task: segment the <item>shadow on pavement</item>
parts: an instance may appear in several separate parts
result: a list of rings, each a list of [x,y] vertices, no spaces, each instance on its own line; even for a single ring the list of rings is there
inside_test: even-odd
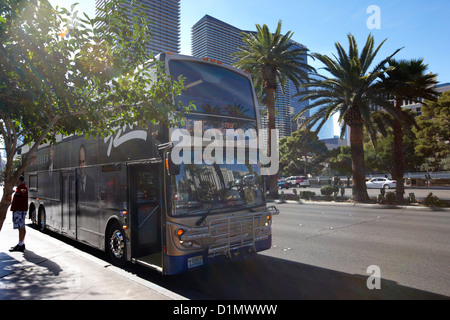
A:
[[[32,299],[48,299],[54,296],[55,291],[54,288],[66,283],[68,279],[58,277],[63,270],[58,264],[29,250],[25,250],[25,253],[15,253],[10,255],[5,253],[0,253],[0,300],[7,300]]]
[[[380,300],[401,299],[409,300],[424,299],[430,300],[441,299],[450,299],[449,297],[420,290],[400,285],[393,281],[381,279],[381,290],[369,290],[366,283],[369,275],[366,276],[341,272],[262,255],[258,255],[252,259],[247,259],[242,261],[204,267],[181,275],[166,277],[152,277],[152,281],[158,281],[160,285],[190,299],[250,300],[363,300],[376,299]]]

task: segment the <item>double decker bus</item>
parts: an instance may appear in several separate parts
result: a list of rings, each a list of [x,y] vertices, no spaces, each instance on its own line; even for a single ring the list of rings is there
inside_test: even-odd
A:
[[[35,158],[25,174],[29,188],[29,218],[43,231],[47,229],[99,249],[106,251],[115,265],[122,266],[129,262],[136,263],[155,269],[164,274],[176,274],[211,263],[224,257],[233,259],[271,248],[271,232],[272,216],[278,213],[277,209],[266,205],[263,179],[259,162],[238,159],[248,157],[251,148],[246,144],[235,144],[229,157],[223,161],[207,161],[203,158],[175,163],[172,154],[177,141],[172,142],[172,135],[180,129],[191,133],[196,127],[202,134],[211,127],[215,130],[240,129],[258,131],[260,124],[255,95],[250,76],[244,72],[209,59],[200,59],[176,54],[160,53],[155,59],[163,63],[166,72],[174,78],[184,76],[186,89],[178,98],[185,106],[191,101],[197,109],[187,114],[184,124],[178,128],[149,123],[146,127],[127,126],[115,128],[115,134],[105,138],[91,138],[86,140],[84,136],[60,137],[54,145],[42,145],[38,150]],[[183,152],[192,151],[192,159],[196,153],[193,145],[191,150],[185,148]],[[201,142],[200,151],[207,147]]]

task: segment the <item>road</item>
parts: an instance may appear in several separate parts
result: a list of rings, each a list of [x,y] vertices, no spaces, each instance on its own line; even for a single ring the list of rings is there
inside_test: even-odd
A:
[[[274,218],[273,231],[273,247],[253,258],[238,262],[198,269],[190,273],[164,278],[149,274],[138,267],[132,267],[131,271],[172,291],[191,299],[256,299],[265,300],[282,299],[286,300],[299,299],[450,299],[450,279],[448,275],[450,256],[450,211],[412,208],[404,209],[380,209],[372,206],[326,205],[311,204],[303,205],[286,203],[277,205],[282,213]],[[367,273],[369,266],[378,266],[380,273],[380,289],[368,290],[367,281],[373,273]]]

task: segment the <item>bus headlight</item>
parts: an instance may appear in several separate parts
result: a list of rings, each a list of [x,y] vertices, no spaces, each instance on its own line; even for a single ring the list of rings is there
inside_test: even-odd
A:
[[[177,235],[180,245],[185,248],[198,248],[200,247],[198,244],[194,244],[194,241],[190,241],[182,240],[182,236],[186,233],[186,230],[182,228],[179,228],[175,230],[175,234]]]
[[[184,241],[180,240],[180,243],[183,247],[187,248],[191,248],[193,246],[193,242],[191,241]]]
[[[266,220],[265,226],[269,226],[270,225],[271,217],[272,216],[268,215],[266,216],[267,222]]]

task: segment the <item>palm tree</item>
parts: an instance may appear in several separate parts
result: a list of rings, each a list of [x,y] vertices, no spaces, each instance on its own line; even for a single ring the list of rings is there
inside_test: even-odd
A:
[[[290,31],[283,35],[281,33],[282,22],[279,21],[275,33],[271,33],[266,25],[256,25],[257,33],[243,33],[243,40],[245,46],[239,47],[239,51],[234,54],[238,61],[235,66],[249,72],[255,82],[256,88],[264,91],[266,98],[266,103],[268,118],[268,152],[270,156],[272,151],[270,145],[272,129],[276,129],[275,120],[275,94],[278,84],[283,88],[289,78],[297,88],[308,79],[308,72],[315,70],[306,64],[301,58],[305,50],[294,48],[291,39],[294,34]],[[276,175],[269,177],[269,193],[271,197],[276,197],[278,193],[278,189]]]
[[[414,118],[410,118],[406,112],[402,112],[402,100],[409,100],[421,103],[420,99],[426,99],[430,101],[436,101],[439,93],[433,88],[437,83],[436,78],[436,74],[429,73],[425,74],[428,65],[424,64],[422,59],[403,60],[397,61],[392,58],[389,62],[390,69],[386,75],[381,75],[382,83],[380,83],[386,93],[394,98],[395,108],[404,115],[402,118],[394,118],[392,122],[394,137],[394,159],[393,178],[397,180],[396,197],[396,201],[403,202],[404,188],[404,164],[403,123],[417,126],[415,122]]]
[[[307,93],[301,100],[311,99],[311,104],[295,116],[296,118],[314,108],[321,107],[304,123],[306,127],[311,128],[318,124],[317,133],[329,118],[338,113],[341,127],[341,137],[345,135],[347,125],[351,129],[349,133],[352,163],[352,173],[354,181],[353,188],[353,199],[357,201],[368,201],[364,160],[363,131],[365,127],[371,135],[375,137],[375,129],[371,120],[371,105],[379,105],[384,104],[381,94],[381,88],[375,84],[379,77],[390,69],[384,66],[400,49],[396,50],[392,55],[386,58],[370,70],[369,69],[385,40],[375,49],[373,36],[369,35],[361,54],[353,34],[348,34],[349,48],[348,54],[338,41],[335,45],[338,55],[332,57],[316,53],[312,55],[325,65],[324,70],[331,74],[330,78],[318,75],[304,86],[308,88]],[[395,113],[392,107],[386,106],[388,112]]]

